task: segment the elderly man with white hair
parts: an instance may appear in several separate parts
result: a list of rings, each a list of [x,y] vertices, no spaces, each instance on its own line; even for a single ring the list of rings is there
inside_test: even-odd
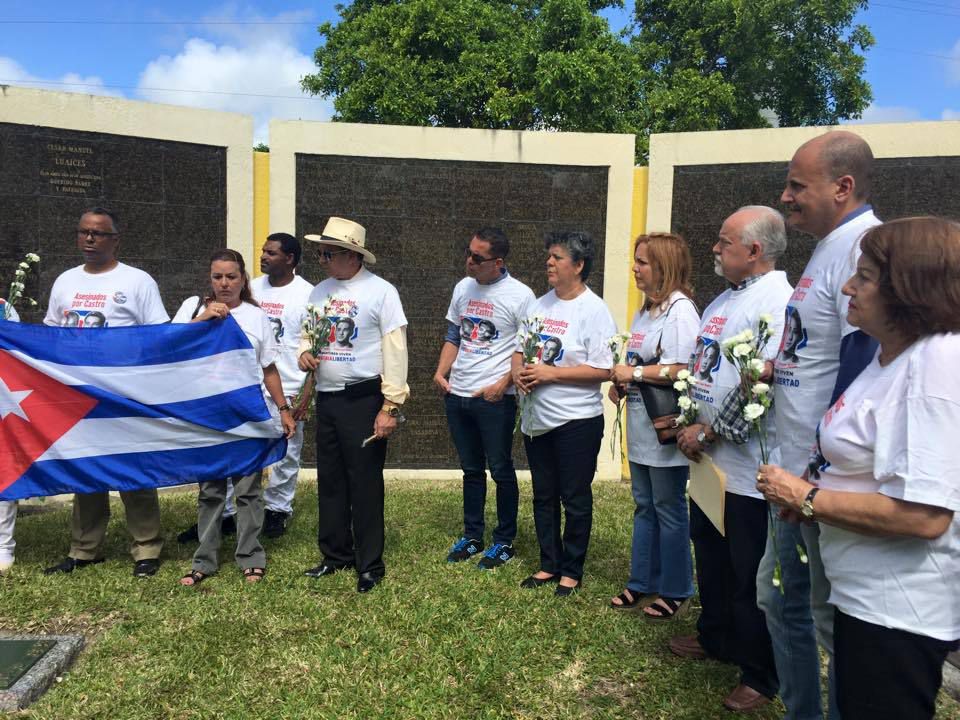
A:
[[[704,452],[726,476],[724,515],[725,535],[721,535],[694,500],[690,502],[690,530],[695,549],[697,578],[702,607],[696,636],[674,637],[670,642],[671,651],[683,657],[698,658],[710,657],[737,664],[741,670],[740,682],[723,701],[726,708],[744,713],[767,704],[778,692],[778,681],[771,641],[763,614],[757,606],[756,577],[767,539],[767,504],[755,487],[755,478],[761,459],[760,445],[740,411],[738,370],[720,353],[711,353],[716,363],[709,374],[699,373],[692,392],[699,407],[698,421],[683,429],[678,438],[679,449],[693,462],[702,462]],[[756,334],[761,316],[766,316],[774,337],[782,333],[785,307],[793,291],[784,272],[774,269],[787,244],[783,218],[777,211],[763,205],[741,208],[724,221],[713,249],[716,272],[731,284],[704,312],[697,345],[719,348],[723,342],[749,328]],[[767,346],[767,359],[773,360],[777,346]]]

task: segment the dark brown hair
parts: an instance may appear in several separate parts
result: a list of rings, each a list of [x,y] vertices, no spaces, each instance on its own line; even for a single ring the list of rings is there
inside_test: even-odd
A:
[[[634,254],[639,244],[646,243],[648,250],[648,260],[654,272],[656,287],[646,292],[646,308],[664,302],[674,291],[678,291],[692,299],[693,291],[691,283],[692,261],[687,243],[681,236],[671,233],[656,232],[639,235],[634,242]]]
[[[880,271],[879,292],[887,311],[890,325],[907,337],[916,338],[933,334],[960,331],[960,223],[942,218],[926,216],[894,220],[870,229],[861,240],[861,248],[864,256],[877,265]]]
[[[240,300],[259,307],[259,305],[253,298],[250,288],[250,280],[245,269],[245,263],[242,254],[235,250],[228,248],[221,248],[213,252],[210,257],[210,265],[216,261],[221,261],[234,262],[238,264],[239,270],[243,278],[243,285],[240,294]],[[212,301],[214,296],[208,295],[205,299],[205,303]]]

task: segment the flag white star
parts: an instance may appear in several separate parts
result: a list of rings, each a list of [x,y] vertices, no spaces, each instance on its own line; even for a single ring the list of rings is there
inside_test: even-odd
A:
[[[29,418],[21,406],[21,403],[33,392],[32,390],[14,391],[10,390],[2,378],[0,378],[0,420],[4,419],[10,414],[14,414],[28,421]]]

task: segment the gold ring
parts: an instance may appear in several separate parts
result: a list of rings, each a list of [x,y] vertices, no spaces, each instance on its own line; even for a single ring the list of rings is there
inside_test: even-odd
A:
[[[756,480],[758,483],[762,481],[763,479],[762,473],[758,471],[758,472],[756,476]]]

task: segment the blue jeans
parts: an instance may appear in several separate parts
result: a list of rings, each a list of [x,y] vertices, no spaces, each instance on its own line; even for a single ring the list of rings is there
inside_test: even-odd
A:
[[[449,393],[445,398],[448,426],[458,453],[463,473],[463,493],[464,537],[483,541],[485,528],[484,513],[486,494],[486,470],[487,464],[496,486],[497,525],[492,537],[494,543],[511,544],[516,536],[519,495],[516,473],[511,456],[516,408],[515,395],[505,395],[498,402],[489,402],[480,397],[462,397]]]
[[[805,547],[799,524],[781,521],[773,511],[773,524],[781,566],[781,589],[773,586],[775,562],[774,544],[768,532],[766,549],[757,574],[757,601],[766,618],[767,627],[771,638],[780,686],[779,694],[787,710],[784,720],[819,720],[823,717],[820,683],[820,662],[810,603],[811,588],[809,567],[801,562],[797,546]]]
[[[626,587],[634,593],[658,593],[666,597],[680,599],[693,595],[692,563],[690,549],[689,520],[685,497],[688,466],[654,467],[631,462],[630,467],[633,497],[635,502],[631,559],[631,575]]]

